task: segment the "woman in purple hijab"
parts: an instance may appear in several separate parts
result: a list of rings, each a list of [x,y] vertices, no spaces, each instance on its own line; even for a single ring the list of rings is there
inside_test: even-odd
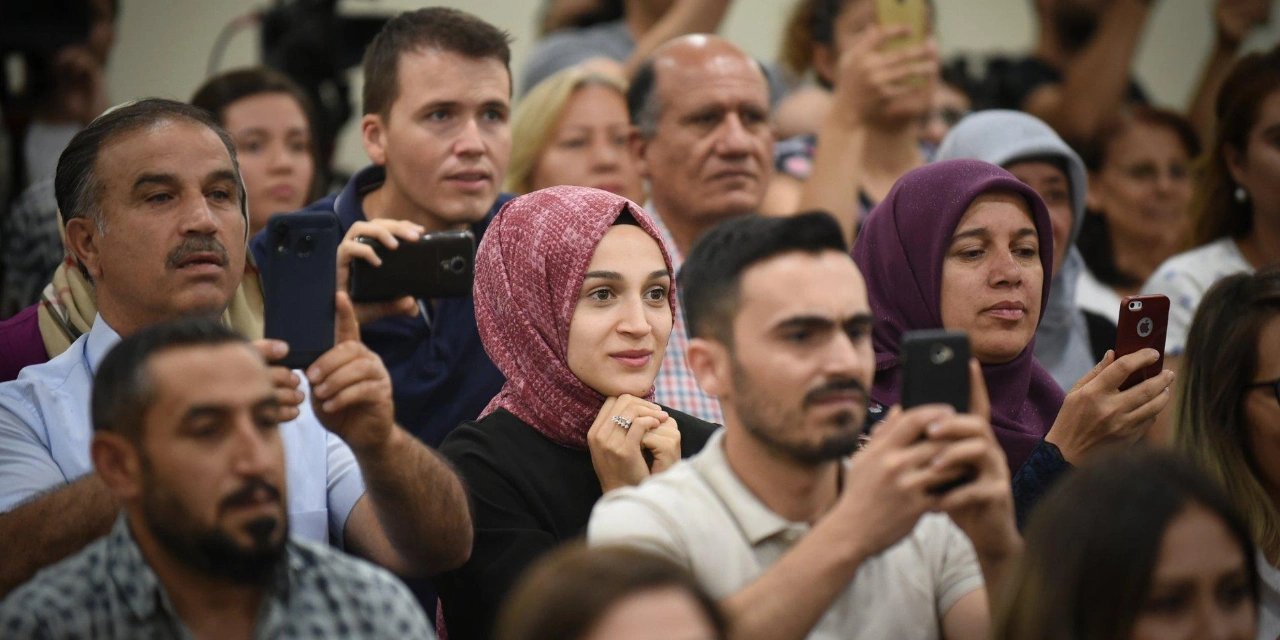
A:
[[[1099,444],[1116,440],[1132,440],[1140,435],[1169,397],[1159,376],[1122,393],[1117,388],[1129,373],[1155,359],[1154,352],[1133,354],[1115,362],[1111,354],[1067,396],[1034,358],[1034,334],[1048,302],[1053,242],[1049,214],[1036,192],[999,166],[975,160],[954,160],[930,164],[907,173],[867,218],[855,244],[854,258],[865,278],[876,323],[873,335],[877,369],[872,398],[887,407],[900,401],[899,343],[905,331],[944,328],[968,333],[973,356],[980,362],[991,401],[991,424],[1015,474],[1034,452],[1048,449],[1063,467]]]

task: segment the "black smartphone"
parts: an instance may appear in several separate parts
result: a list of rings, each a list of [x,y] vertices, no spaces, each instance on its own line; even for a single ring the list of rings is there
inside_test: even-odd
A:
[[[1170,301],[1168,297],[1158,294],[1125,297],[1121,303],[1118,318],[1115,355],[1117,359],[1145,348],[1155,349],[1160,355],[1156,362],[1133,373],[1120,385],[1119,390],[1126,390],[1162,372]]]
[[[906,331],[901,342],[902,384],[902,407],[907,409],[926,404],[938,403],[953,406],[958,413],[968,413],[970,393],[969,367],[970,349],[966,333],[941,330]]]
[[[352,263],[349,287],[353,302],[376,302],[393,300],[407,295],[420,299],[471,296],[474,273],[475,239],[471,231],[446,231],[426,234],[415,242],[401,240],[397,249],[390,249],[376,239],[360,236],[357,241],[371,246],[382,261],[381,265],[376,267],[366,261],[357,259]]]
[[[334,330],[337,249],[343,235],[338,218],[332,212],[303,212],[273,215],[268,221],[267,232],[269,256],[263,274],[263,284],[265,303],[265,337],[285,341],[289,346],[289,354],[279,364],[293,368],[305,368],[334,346]]]
[[[901,342],[902,379],[902,407],[907,409],[927,404],[948,404],[959,413],[969,412],[970,388],[969,368],[970,349],[966,333],[941,330],[906,331]],[[932,495],[942,495],[973,480],[976,474],[973,470],[967,470],[954,479],[928,489]]]

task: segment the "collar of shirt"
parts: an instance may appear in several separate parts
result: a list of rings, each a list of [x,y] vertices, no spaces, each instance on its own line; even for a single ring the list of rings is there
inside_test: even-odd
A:
[[[674,272],[678,275],[683,263],[683,256],[676,244],[672,235],[666,226],[661,216],[654,207],[652,200],[645,204],[644,208],[650,215],[655,226],[661,234],[662,240],[666,247],[670,256]]]
[[[84,361],[91,378],[96,372],[99,365],[106,355],[121,339],[118,333],[108,325],[101,315],[97,314],[84,345]]]
[[[807,531],[809,525],[790,521],[773,512],[756,497],[747,486],[742,483],[730,466],[725,455],[723,439],[726,429],[719,429],[711,437],[700,454],[689,461],[716,494],[738,525],[744,536],[753,547],[775,536],[788,531]]]
[[[121,511],[107,540],[106,570],[114,587],[132,614],[141,620],[148,620],[161,615],[185,630],[163,586],[146,560],[132,535],[126,515]],[[297,575],[303,568],[299,557],[290,550],[287,542],[286,547],[286,562],[281,564],[267,593],[265,605],[260,612],[257,626],[259,631],[273,628],[284,622],[282,603],[287,602],[290,595],[291,576]]]

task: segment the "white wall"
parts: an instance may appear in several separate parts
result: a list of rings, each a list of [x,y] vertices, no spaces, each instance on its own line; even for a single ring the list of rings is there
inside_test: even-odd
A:
[[[150,95],[187,99],[205,77],[208,56],[220,29],[236,16],[266,5],[266,0],[123,0],[116,47],[109,69],[109,90],[114,101]],[[1170,106],[1185,106],[1212,36],[1211,12],[1214,0],[1162,0],[1158,5],[1138,55],[1137,73],[1157,101]],[[937,0],[939,40],[945,56],[958,52],[1014,52],[1027,49],[1034,37],[1030,0]],[[721,32],[761,59],[771,59],[776,55],[781,25],[791,4],[789,0],[736,0]],[[517,74],[533,38],[535,20],[541,0],[445,0],[439,3],[467,10],[513,33],[513,59]],[[223,60],[222,69],[257,62],[258,31],[251,27],[234,36]],[[409,0],[342,0],[343,13],[394,12],[425,5]],[[348,170],[360,167],[366,161],[354,128],[349,125],[339,141],[338,163]],[[1280,0],[1276,2],[1272,27],[1249,42],[1255,48],[1280,41]]]

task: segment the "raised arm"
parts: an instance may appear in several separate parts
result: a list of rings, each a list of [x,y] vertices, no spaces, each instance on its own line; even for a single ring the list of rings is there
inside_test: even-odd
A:
[[[1234,63],[1240,47],[1250,30],[1269,21],[1272,5],[1271,0],[1217,0],[1214,13],[1215,34],[1213,43],[1201,73],[1197,88],[1188,109],[1188,116],[1203,143],[1209,144],[1215,123],[1214,105],[1219,88]]]
[[[354,505],[343,532],[349,549],[399,574],[409,576],[429,575],[461,565],[471,553],[472,525],[465,492],[456,474],[441,457],[395,424],[390,378],[380,358],[360,342],[355,311],[346,293],[337,293],[336,345],[305,371],[312,386],[312,406],[321,423],[349,445],[363,474],[367,493]]]

